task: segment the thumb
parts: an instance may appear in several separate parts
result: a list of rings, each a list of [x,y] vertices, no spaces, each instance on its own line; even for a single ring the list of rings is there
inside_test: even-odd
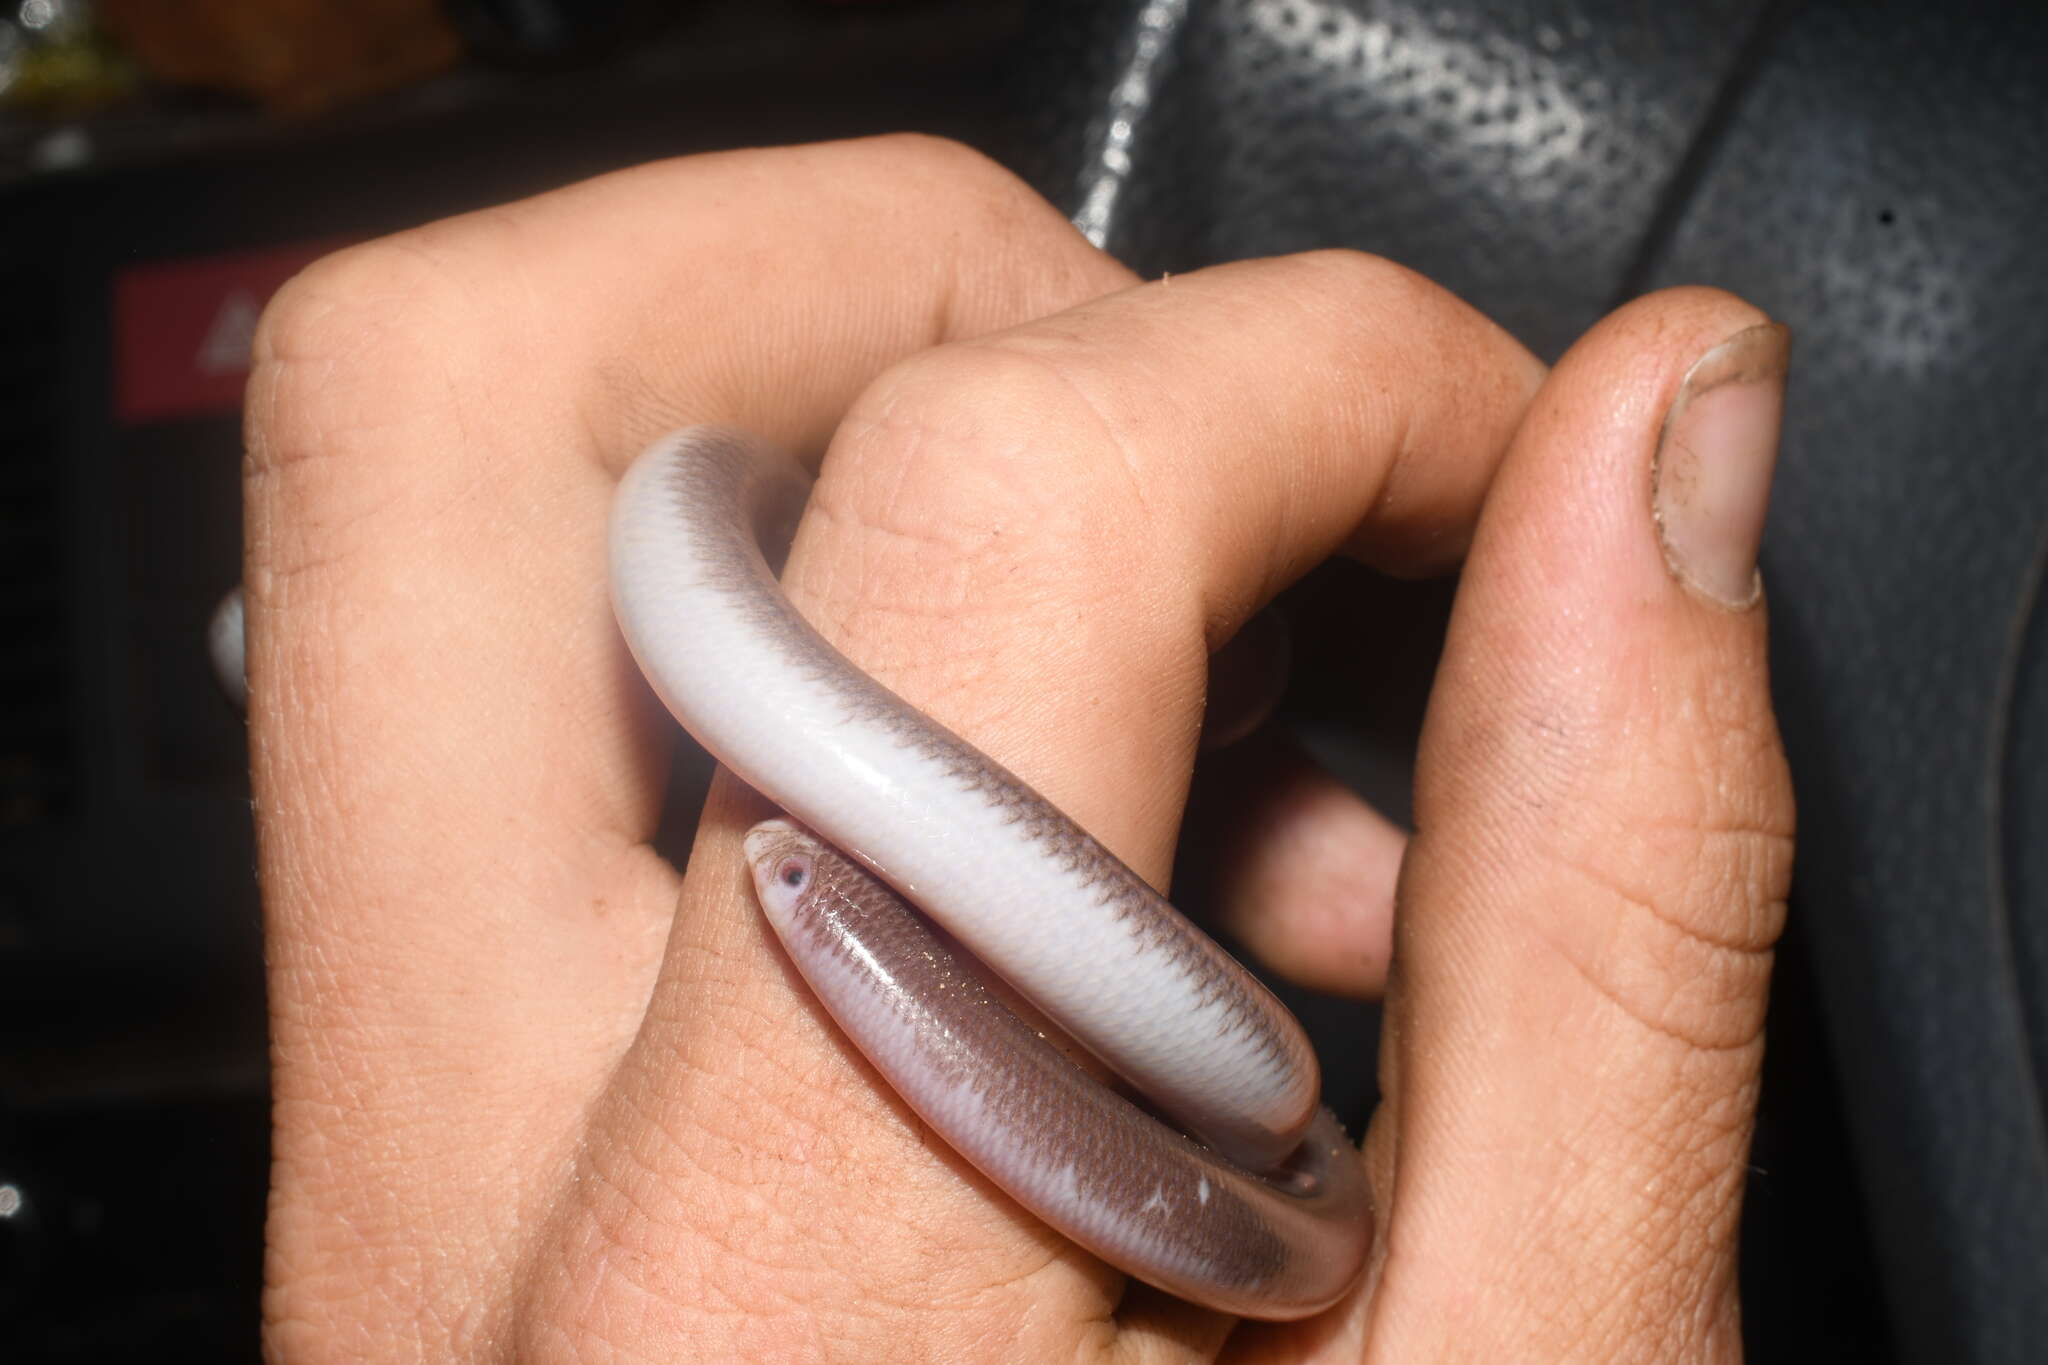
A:
[[[1367,1146],[1386,1227],[1366,1323],[1393,1358],[1647,1359],[1739,1353],[1735,1276],[1736,1228],[1759,1072],[1769,971],[1790,874],[1793,803],[1767,690],[1764,613],[1754,565],[1777,439],[1788,338],[1745,304],[1713,291],[1683,289],[1623,308],[1580,342],[1547,381],[1503,467],[1474,542],[1422,743],[1414,838],[1403,875],[1382,1069],[1387,1099]]]

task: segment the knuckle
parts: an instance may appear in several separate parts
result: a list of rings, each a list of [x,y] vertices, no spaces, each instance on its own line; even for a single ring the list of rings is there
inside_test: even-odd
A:
[[[349,248],[308,267],[280,290],[264,311],[255,340],[248,400],[251,473],[258,480],[348,451],[375,447],[359,439],[404,401],[409,384],[418,382],[420,365],[432,365],[433,348],[427,341],[444,277],[431,263],[389,242]]]
[[[827,474],[834,510],[867,529],[924,549],[921,559],[967,568],[1001,599],[1042,586],[1046,573],[1097,579],[1112,567],[1097,558],[1114,549],[1098,534],[1101,522],[1143,497],[1143,482],[1110,414],[1090,396],[1083,354],[1061,343],[1027,346],[1003,342],[970,342],[935,348],[899,365],[872,385],[842,427]],[[1154,524],[1143,518],[1141,536]]]
[[[842,168],[863,199],[879,193],[887,195],[894,215],[914,213],[922,236],[946,236],[974,242],[978,257],[1020,258],[1036,271],[1055,264],[1044,259],[1047,239],[1069,239],[1076,248],[1069,270],[1084,270],[1090,257],[1103,264],[1109,259],[1079,248],[1082,242],[1065,216],[1021,178],[980,151],[951,139],[921,133],[893,133],[855,143]],[[1032,272],[998,271],[999,277]],[[989,288],[1013,287],[999,282]]]
[[[424,364],[431,370],[438,343],[460,318],[475,313],[491,264],[480,251],[491,223],[507,221],[501,211],[427,227],[342,249],[308,266],[275,293],[260,319],[253,348],[252,379],[257,384],[287,380],[294,385],[288,396],[300,404],[316,403],[334,383],[368,371],[383,380]]]
[[[1296,292],[1305,308],[1340,313],[1363,319],[1398,319],[1405,335],[1430,335],[1445,315],[1461,317],[1469,310],[1448,291],[1417,271],[1386,258],[1352,248],[1320,248],[1266,263],[1276,271],[1276,286]]]
[[[1382,256],[1354,248],[1326,247],[1300,252],[1284,259],[1291,269],[1301,274],[1304,286],[1324,291],[1334,287],[1376,295],[1390,294],[1401,295],[1425,292],[1433,297],[1445,295],[1443,289],[1415,270]]]
[[[1059,350],[975,343],[944,346],[904,362],[875,382],[839,428],[785,580],[801,608],[862,666],[963,733],[987,743],[1017,742],[1012,759],[1058,732],[1042,689],[1090,660],[1143,660],[1160,675],[1197,690],[1207,661],[1184,560],[1163,543],[1165,522],[1148,514],[1145,489],[1102,413],[1075,382],[1074,357]],[[1168,673],[1164,659],[1184,662],[1186,677]],[[1059,705],[1084,709],[1078,695]]]
[[[1784,921],[1793,850],[1788,797],[1781,803],[1770,795],[1779,784],[1768,771],[1759,772],[1752,751],[1741,777],[1730,777],[1727,765],[1702,764],[1646,782],[1629,781],[1587,803],[1594,814],[1572,839],[1561,840],[1556,854],[1574,911],[1557,939],[1564,956],[1593,989],[1639,1026],[1699,1052],[1741,1052],[1760,1040],[1774,948]]]
[[[1002,192],[1030,193],[1024,182],[989,156],[963,142],[943,136],[918,132],[895,132],[868,138],[856,144],[879,169],[895,171],[917,179],[937,178],[948,182],[984,185]]]
[[[1021,220],[1035,227],[1042,221],[1055,221],[1070,234],[1072,230],[1066,219],[1022,178],[981,151],[957,140],[929,134],[905,132],[880,135],[861,144],[871,162],[904,189],[945,203],[981,208],[987,228],[1008,235]]]
[[[1637,868],[1617,867],[1611,857],[1568,864],[1561,882],[1575,903],[1573,928],[1552,931],[1552,945],[1591,990],[1633,1025],[1697,1053],[1733,1053],[1752,1048],[1760,1037],[1776,927],[1783,913],[1783,901],[1758,901],[1739,888],[1720,886],[1709,892],[1695,876],[1690,885],[1642,887],[1636,880]],[[1727,936],[1698,927],[1695,901],[1710,899],[1716,912],[1745,920],[1749,928]]]
[[[451,434],[466,430],[483,385],[476,376],[490,364],[483,340],[504,330],[492,316],[484,273],[491,269],[490,223],[503,220],[487,214],[345,249],[309,266],[274,295],[259,324],[248,391],[246,490],[251,516],[254,588],[300,575],[307,570],[350,561],[396,517],[419,515],[460,459]]]
[[[842,169],[851,174],[861,204],[886,195],[885,213],[910,238],[922,243],[953,277],[940,292],[939,331],[976,332],[1010,319],[1035,317],[1132,283],[1126,268],[1087,243],[1064,213],[1013,172],[966,144],[925,134],[897,133],[857,142]]]

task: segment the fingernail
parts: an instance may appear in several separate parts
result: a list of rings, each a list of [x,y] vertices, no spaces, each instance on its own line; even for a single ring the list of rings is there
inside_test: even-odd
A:
[[[1762,591],[1756,564],[1777,453],[1791,334],[1782,324],[1762,324],[1734,334],[1703,355],[1688,372],[1666,417],[1653,470],[1653,513],[1668,568],[1683,584],[1725,606],[1738,609],[1755,601]]]

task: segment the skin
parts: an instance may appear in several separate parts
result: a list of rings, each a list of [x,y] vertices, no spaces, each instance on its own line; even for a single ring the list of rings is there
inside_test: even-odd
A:
[[[1733,1257],[1770,962],[1791,861],[1792,800],[1766,692],[1763,608],[1725,609],[1683,586],[1665,565],[1647,508],[1656,432],[1688,366],[1761,313],[1714,291],[1660,293],[1601,321],[1552,373],[1449,294],[1386,262],[1341,252],[1245,263],[1140,286],[1004,172],[946,143],[894,139],[661,163],[344,252],[302,274],[265,314],[248,408],[250,720],[270,963],[276,1109],[264,1340],[274,1359],[1702,1359],[1740,1352]],[[604,589],[604,510],[619,469],[653,435],[692,421],[728,423],[827,459],[785,576],[796,604],[855,661],[1030,782],[1155,883],[1165,874],[1201,724],[1208,656],[1276,589],[1332,551],[1408,574],[1465,566],[1418,770],[1412,841],[1296,766],[1263,790],[1245,885],[1267,898],[1350,886],[1337,908],[1235,910],[1273,960],[1346,961],[1335,985],[1387,995],[1381,1107],[1364,1144],[1381,1230],[1360,1292],[1306,1324],[1242,1326],[1124,1282],[1020,1213],[922,1132],[806,996],[754,911],[738,839],[767,810],[734,782],[715,786],[685,875],[653,853],[670,734],[619,645]]]

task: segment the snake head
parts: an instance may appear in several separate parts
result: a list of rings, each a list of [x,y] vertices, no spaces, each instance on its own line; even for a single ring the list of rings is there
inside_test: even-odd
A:
[[[803,895],[811,888],[824,845],[808,831],[786,819],[776,818],[755,825],[744,837],[743,844],[758,897],[765,912],[778,921],[789,915]]]

